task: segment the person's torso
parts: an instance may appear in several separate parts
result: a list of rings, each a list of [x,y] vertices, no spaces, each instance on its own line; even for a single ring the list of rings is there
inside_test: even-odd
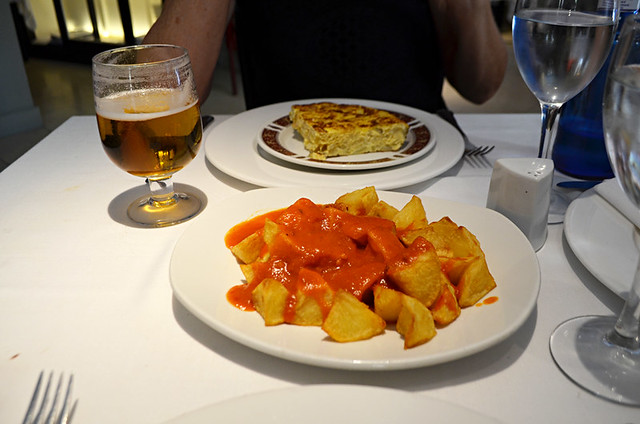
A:
[[[236,26],[244,89],[248,108],[284,101],[328,97],[373,99],[408,105],[432,112],[445,106],[442,97],[443,73],[440,54],[429,8],[425,0],[334,0],[307,2],[288,0],[237,0],[236,13]]]

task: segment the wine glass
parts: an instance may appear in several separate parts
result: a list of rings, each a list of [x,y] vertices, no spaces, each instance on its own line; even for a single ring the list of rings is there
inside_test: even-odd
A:
[[[563,104],[583,90],[595,77],[606,60],[613,42],[619,13],[619,0],[601,1],[575,0],[518,0],[515,7],[512,25],[512,36],[516,63],[523,78],[528,87],[540,102],[542,117],[542,128],[538,154],[539,158],[550,158],[557,127],[557,121]],[[562,199],[554,191],[549,214],[549,222],[562,222],[568,203]]]
[[[141,45],[118,48],[97,54],[92,61],[94,99],[99,132],[103,147],[109,158],[119,167],[130,174],[145,178],[150,194],[136,200],[128,207],[127,214],[132,220],[145,226],[160,227],[172,225],[185,221],[198,214],[202,207],[201,199],[190,193],[175,193],[171,176],[192,161],[199,149],[203,131],[197,94],[190,59],[185,48],[169,45]]]
[[[579,385],[600,396],[624,404],[640,406],[640,263],[624,306],[618,318],[603,316],[589,316],[574,318],[560,325],[551,336],[550,349],[555,361],[565,374]],[[640,17],[631,14],[625,21],[610,65],[603,103],[603,120],[607,152],[618,182],[631,201],[640,209],[640,122],[638,118],[640,114]]]

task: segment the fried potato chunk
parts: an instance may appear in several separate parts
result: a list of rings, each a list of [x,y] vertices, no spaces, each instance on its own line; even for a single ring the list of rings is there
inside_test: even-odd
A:
[[[271,220],[267,218],[264,223],[263,234],[262,238],[263,238],[265,244],[270,248],[272,247],[275,239],[277,235],[280,231],[278,224]]]
[[[458,302],[461,307],[467,307],[475,304],[490,291],[497,286],[493,277],[490,273],[484,257],[476,257],[468,266],[463,273],[457,285],[458,297]]]
[[[380,199],[369,211],[368,215],[385,219],[392,220],[398,214],[399,210],[393,206],[387,203]]]
[[[451,258],[445,257],[440,257],[441,262],[443,266],[443,269],[449,278],[449,279],[454,285],[458,284],[462,276],[470,264],[478,258],[473,256],[469,256],[467,257],[455,257]]]
[[[320,304],[312,297],[298,291],[294,315],[290,323],[292,324],[303,326],[321,326],[324,320],[324,315]]]
[[[248,264],[254,262],[260,255],[264,242],[263,238],[257,233],[252,233],[237,244],[231,248],[231,250],[235,257],[243,263]]]
[[[411,199],[392,219],[396,225],[396,227],[399,232],[403,231],[420,229],[421,228],[425,228],[428,224],[424,207],[420,198],[414,195]]]
[[[240,268],[242,273],[245,278],[246,282],[249,284],[253,283],[256,277],[255,276],[254,268],[252,264],[240,264]]]
[[[353,215],[367,215],[378,202],[378,196],[374,186],[370,186],[342,195],[336,200],[335,204],[339,205],[346,211]]]
[[[382,333],[386,326],[386,321],[376,314],[365,304],[359,301],[356,297],[344,290],[339,290],[336,294],[330,311],[321,328],[334,340],[338,342],[347,342],[368,339]]]
[[[403,293],[378,284],[373,287],[374,299],[374,312],[381,317],[387,322],[396,322],[402,307],[402,300],[405,295]]]
[[[445,217],[436,222],[433,222],[424,228],[407,235],[406,242],[412,242],[416,237],[421,236],[433,244],[437,251],[439,257],[457,257],[478,256],[482,254],[479,242],[465,227],[459,226],[448,217]]]
[[[440,295],[443,289],[444,276],[439,259],[433,246],[423,239],[417,239],[416,243],[422,240],[423,248],[420,254],[407,263],[399,263],[389,267],[388,274],[391,279],[404,293],[417,299],[425,305],[425,307],[430,307]]]
[[[270,278],[266,278],[252,291],[252,298],[253,304],[256,310],[263,318],[266,326],[271,326],[281,324],[285,322],[285,309],[289,296],[289,292],[283,284],[277,280]]]
[[[294,315],[291,321],[292,324],[308,326],[321,326],[328,311],[331,307],[335,293],[320,274],[308,269],[304,268],[299,271],[299,279]]]
[[[399,333],[404,336],[404,348],[407,349],[423,344],[432,339],[437,333],[432,315],[429,309],[425,307],[422,303],[416,299],[409,296],[404,296],[402,302],[402,307],[396,324],[396,328]]]
[[[452,284],[446,279],[442,292],[438,299],[434,302],[430,308],[434,321],[441,326],[447,325],[457,319],[461,312],[461,308],[457,300],[455,290]]]

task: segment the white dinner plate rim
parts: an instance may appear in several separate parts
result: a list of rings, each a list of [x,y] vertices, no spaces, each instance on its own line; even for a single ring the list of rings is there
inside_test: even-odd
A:
[[[436,132],[430,129],[428,124],[412,116],[402,113],[406,117],[404,119],[409,125],[409,130],[406,141],[398,151],[388,151],[337,157],[324,160],[314,160],[310,158],[307,151],[303,149],[301,140],[300,145],[294,152],[280,142],[280,137],[293,131],[290,121],[286,126],[279,123],[289,116],[281,116],[266,122],[259,130],[256,139],[259,147],[268,154],[285,161],[305,167],[332,170],[348,171],[381,169],[395,166],[416,160],[431,151],[437,143]],[[417,136],[416,130],[424,126],[428,132],[429,138],[425,145],[419,150],[409,154],[405,153],[415,145]],[[273,138],[272,142],[288,152],[284,153],[273,148],[264,136],[266,132]],[[391,113],[397,112],[388,108],[387,111]],[[305,101],[299,104],[306,104]]]
[[[359,99],[326,98],[328,99],[306,99],[279,103],[248,110],[233,116],[220,123],[205,135],[204,146],[206,159],[217,169],[223,173],[238,180],[261,187],[290,187],[319,186],[348,188],[373,185],[382,190],[391,190],[423,182],[440,175],[454,166],[462,157],[464,150],[464,140],[458,130],[438,116],[407,106],[384,102]],[[265,122],[287,113],[292,104],[316,101],[351,102],[373,107],[395,110],[412,116],[427,124],[437,141],[430,151],[418,159],[388,168],[352,171],[326,170],[301,166],[283,161],[261,151],[257,141],[257,134]]]
[[[636,246],[631,237],[635,230],[635,226],[602,197],[597,192],[594,187],[583,193],[570,204],[565,215],[563,231],[568,244],[572,251],[583,266],[606,287],[616,294],[624,299],[629,291],[638,255]],[[633,258],[624,258],[630,252],[634,252]],[[598,235],[593,235],[596,230]]]
[[[176,298],[194,315],[220,333],[250,348],[287,360],[328,368],[359,370],[385,370],[414,368],[435,365],[468,356],[493,346],[513,334],[526,320],[536,304],[540,282],[540,272],[537,258],[527,239],[513,223],[492,210],[440,199],[421,197],[430,219],[438,219],[442,216],[450,216],[476,234],[485,251],[490,269],[497,281],[498,287],[487,296],[498,296],[498,302],[478,308],[472,307],[465,309],[458,320],[442,330],[430,343],[404,351],[401,337],[393,330],[387,330],[384,334],[365,341],[342,344],[330,342],[320,328],[285,325],[266,328],[259,314],[239,311],[226,300],[226,292],[232,285],[240,283],[242,276],[234,258],[224,245],[224,235],[233,225],[258,213],[287,206],[302,196],[318,202],[331,202],[343,192],[338,188],[282,188],[277,189],[256,189],[228,199],[218,207],[211,207],[189,226],[175,246],[170,265],[171,284]],[[379,191],[380,198],[400,207],[410,199],[410,194]],[[484,317],[488,328],[482,328],[482,333],[469,322]],[[496,232],[501,235],[499,243],[496,237],[486,237]],[[228,268],[229,277],[221,276],[222,270]],[[506,249],[501,247],[508,239],[509,245]],[[452,346],[443,350],[444,343],[448,343]]]
[[[255,417],[257,410],[262,418],[258,421],[270,424],[325,423],[329,418],[333,424],[348,424],[362,422],[377,424],[399,421],[421,421],[426,416],[434,416],[449,422],[465,422],[483,424],[498,423],[498,420],[454,403],[430,397],[422,394],[404,391],[399,389],[372,386],[341,384],[317,384],[276,389],[244,395],[202,407],[169,420],[165,424],[243,423]],[[328,408],[317,408],[325,404]],[[358,405],[367,407],[364,411]],[[311,416],[309,410],[315,411]]]

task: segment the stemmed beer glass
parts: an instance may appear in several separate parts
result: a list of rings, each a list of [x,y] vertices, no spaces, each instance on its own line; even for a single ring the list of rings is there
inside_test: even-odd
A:
[[[192,161],[198,151],[202,137],[202,124],[191,64],[187,51],[181,47],[169,45],[141,45],[113,49],[96,55],[92,60],[94,99],[100,136],[104,150],[112,161],[123,170],[133,175],[145,178],[151,194],[138,199],[129,206],[127,213],[133,221],[146,226],[159,227],[177,224],[194,216],[202,209],[202,201],[192,194],[174,192],[171,176]]]
[[[560,368],[576,383],[599,396],[624,404],[640,406],[640,267],[639,263],[631,288],[619,317],[589,316],[574,318],[560,325],[551,336],[550,346],[553,357]],[[607,152],[619,184],[635,206],[640,208],[640,17],[631,14],[625,21],[609,69],[603,104],[603,120]]]
[[[515,7],[512,30],[515,59],[521,74],[528,87],[540,102],[542,114],[542,128],[538,154],[539,158],[550,158],[557,127],[557,121],[562,105],[583,90],[595,77],[606,60],[613,42],[619,13],[619,0],[598,1],[582,0],[518,0]],[[561,222],[567,205],[552,197],[550,222]]]

